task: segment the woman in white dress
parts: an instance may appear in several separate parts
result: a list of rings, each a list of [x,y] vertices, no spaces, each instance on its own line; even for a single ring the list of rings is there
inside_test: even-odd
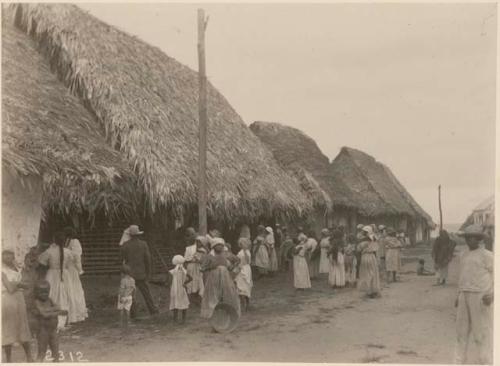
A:
[[[328,256],[328,253],[330,249],[331,245],[330,246],[329,230],[325,228],[321,231],[321,235],[322,237],[319,244],[321,252],[320,256],[319,271],[320,274],[325,274],[329,273],[330,264]]]
[[[307,249],[306,246],[307,238],[303,233],[298,236],[299,243],[294,250],[293,264],[294,276],[294,287],[298,290],[303,290],[307,288],[311,288],[311,283],[309,274],[309,270],[306,258],[306,253]]]
[[[273,229],[270,227],[266,227],[267,236],[266,237],[266,242],[269,252],[269,270],[271,273],[279,271],[278,270],[278,260],[275,247],[275,241]]]
[[[187,284],[187,291],[188,295],[197,295],[201,298],[203,296],[204,288],[203,279],[203,275],[200,270],[201,266],[201,261],[206,243],[207,239],[203,236],[197,236],[193,244],[186,247],[185,251],[184,258],[187,264],[187,273],[193,280]]]
[[[239,272],[235,279],[239,296],[240,297],[241,307],[243,310],[248,311],[251,295],[251,291],[253,286],[251,266],[250,267],[251,261],[250,243],[249,239],[243,237],[239,239],[238,243],[240,250],[237,256],[240,260],[239,265]]]
[[[72,252],[67,248],[65,248],[66,240],[66,234],[63,232],[56,232],[54,241],[56,242],[51,244],[48,249],[39,256],[38,262],[48,268],[46,275],[46,279],[50,285],[50,290],[49,297],[60,309],[68,311],[68,316],[58,315],[58,329],[64,328],[68,321],[70,306],[70,278],[69,270],[74,265]]]
[[[257,230],[258,230],[258,235],[253,243],[252,250],[252,256],[253,264],[256,268],[258,276],[257,278],[267,275],[270,268],[269,254],[269,250],[266,241],[266,228],[260,225]]]
[[[334,288],[341,288],[345,286],[345,270],[343,250],[343,234],[337,230],[332,233],[332,247],[328,254],[330,265],[328,281],[329,285]]]
[[[70,324],[79,322],[84,320],[88,317],[88,313],[86,305],[85,296],[80,277],[83,272],[81,257],[83,252],[81,244],[76,237],[75,230],[70,227],[65,228],[66,240],[66,248],[72,252],[73,259],[70,263],[68,270],[68,278],[69,304],[70,308],[68,312],[68,323]]]

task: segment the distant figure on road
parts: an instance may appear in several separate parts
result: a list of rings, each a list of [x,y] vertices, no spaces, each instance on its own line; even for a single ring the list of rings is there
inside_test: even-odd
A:
[[[462,235],[466,240],[468,248],[462,256],[460,262],[460,273],[458,287],[458,297],[456,301],[457,313],[457,342],[455,363],[460,364],[468,363],[477,364],[492,364],[493,307],[493,253],[479,246],[484,237],[481,226],[476,225],[468,226]],[[475,343],[479,358],[471,361],[468,350],[471,342]]]
[[[446,230],[442,230],[439,235],[436,239],[433,246],[432,253],[432,257],[435,264],[435,268],[437,272],[437,280],[436,285],[444,285],[446,282],[448,274],[448,266],[452,259],[456,244],[455,242],[451,240],[447,231]]]
[[[154,303],[147,281],[151,278],[151,255],[147,243],[138,237],[143,234],[137,225],[132,225],[128,228],[128,232],[131,237],[131,239],[122,244],[121,251],[121,256],[122,262],[128,265],[131,270],[131,276],[134,278],[136,286],[142,294],[151,315],[157,314],[158,310]],[[130,316],[132,319],[136,318],[137,312],[136,302],[134,300],[130,312]]]
[[[397,282],[397,275],[401,270],[401,249],[403,245],[401,243],[396,237],[396,231],[391,228],[387,228],[387,237],[384,238],[386,262],[387,281]]]
[[[360,268],[358,284],[358,289],[361,291],[366,292],[368,297],[373,298],[380,296],[380,288],[379,267],[377,258],[378,244],[376,240],[371,226],[365,226],[363,230],[364,237],[358,245],[357,249],[361,254]]]

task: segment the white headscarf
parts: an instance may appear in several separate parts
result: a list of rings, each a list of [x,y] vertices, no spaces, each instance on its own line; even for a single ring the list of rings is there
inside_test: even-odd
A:
[[[172,260],[172,264],[175,265],[175,270],[179,270],[186,271],[183,265],[185,261],[185,259],[183,256],[179,255],[175,255]]]
[[[126,242],[130,240],[132,238],[129,233],[128,228],[124,230],[121,238],[119,244],[119,246],[121,246]]]

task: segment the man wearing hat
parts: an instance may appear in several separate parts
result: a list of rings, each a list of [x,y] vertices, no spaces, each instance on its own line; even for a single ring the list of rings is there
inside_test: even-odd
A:
[[[458,297],[456,301],[457,313],[457,332],[456,363],[461,364],[467,363],[482,364],[492,364],[493,306],[493,254],[479,245],[485,236],[480,225],[470,225],[459,235],[465,238],[468,248],[462,256],[460,262],[460,273],[458,285]],[[468,345],[474,341],[478,354],[478,360],[468,359]]]
[[[121,258],[123,263],[127,264],[130,268],[131,275],[134,279],[137,287],[142,294],[151,315],[159,313],[155,305],[147,282],[151,276],[151,255],[147,243],[139,238],[143,233],[137,225],[131,225],[127,230],[127,231],[131,238],[131,239],[122,244],[121,251]],[[134,300],[130,313],[131,318],[136,318],[137,313],[136,304]]]

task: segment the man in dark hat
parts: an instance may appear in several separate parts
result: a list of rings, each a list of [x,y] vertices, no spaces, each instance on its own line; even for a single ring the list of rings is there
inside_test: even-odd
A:
[[[447,280],[448,272],[448,267],[453,257],[454,252],[456,244],[449,236],[448,232],[446,230],[442,230],[439,235],[435,240],[432,250],[432,257],[434,261],[437,274],[437,279],[436,285],[445,285]]]
[[[131,239],[122,244],[121,251],[121,258],[123,263],[127,264],[130,268],[131,275],[134,279],[137,287],[142,294],[151,315],[157,314],[158,310],[154,303],[148,284],[148,280],[150,279],[152,270],[151,261],[151,255],[147,243],[139,238],[143,233],[137,225],[132,225],[127,229]],[[130,316],[132,319],[136,318],[137,314],[136,302],[134,301],[130,310]]]
[[[469,225],[461,235],[465,238],[469,250],[465,251],[461,258],[460,274],[458,285],[458,297],[455,304],[457,308],[457,342],[455,363],[460,364],[468,363],[475,364],[492,364],[493,352],[492,348],[493,324],[493,271],[494,261],[493,254],[479,245],[484,238],[481,226],[477,225]],[[476,360],[471,359],[468,351],[471,342],[475,344],[478,356]]]

